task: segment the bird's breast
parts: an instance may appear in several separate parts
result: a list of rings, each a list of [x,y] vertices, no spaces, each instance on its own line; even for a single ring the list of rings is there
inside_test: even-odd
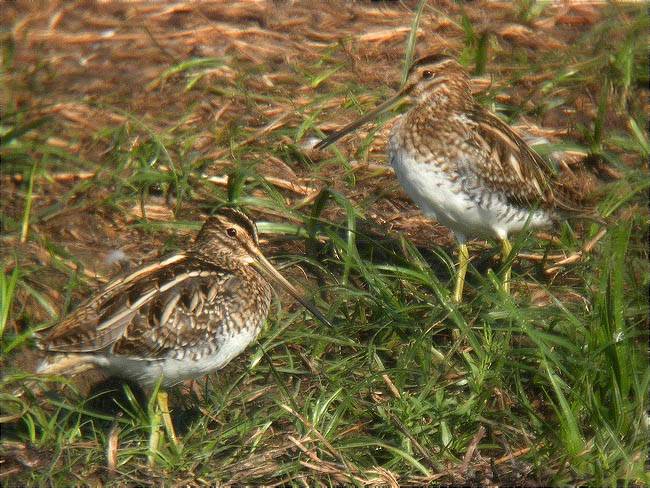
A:
[[[532,228],[548,226],[551,220],[545,213],[523,209],[512,205],[501,195],[487,191],[466,175],[458,172],[448,162],[423,159],[421,153],[412,153],[402,146],[391,141],[389,148],[389,156],[390,162],[403,189],[425,214],[451,230],[460,239],[476,237],[489,237],[504,238],[513,232],[519,232],[528,226]]]
[[[231,361],[245,350],[256,338],[265,319],[260,317],[256,319],[254,324],[235,333],[227,334],[209,343],[189,349],[184,357],[175,356],[152,360],[118,355],[94,356],[94,362],[116,376],[135,381],[145,387],[152,386],[161,378],[163,387],[168,387],[188,379],[197,378],[223,368]]]

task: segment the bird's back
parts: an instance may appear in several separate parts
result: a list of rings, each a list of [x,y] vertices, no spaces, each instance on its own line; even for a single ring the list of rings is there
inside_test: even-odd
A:
[[[442,102],[438,105],[422,105],[413,107],[393,130],[389,147],[389,158],[405,191],[425,212],[462,237],[505,237],[526,227],[542,227],[551,224],[555,199],[549,169],[546,164],[520,137],[498,118],[477,105],[472,105],[469,109],[454,107]]]
[[[190,252],[172,255],[112,281],[52,329],[41,341],[41,347],[47,351],[79,356],[107,369],[115,374],[148,384],[161,375],[179,380],[222,367],[248,345],[258,334],[268,313],[271,295],[270,285],[254,270],[249,267],[230,269],[205,260]]]

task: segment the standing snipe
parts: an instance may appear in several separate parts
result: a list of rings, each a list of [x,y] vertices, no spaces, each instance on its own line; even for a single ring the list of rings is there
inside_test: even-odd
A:
[[[472,96],[469,75],[455,59],[443,54],[433,54],[417,60],[411,67],[405,86],[398,94],[358,120],[321,141],[315,148],[324,148],[390,108],[403,97],[409,97],[414,106],[396,123],[390,134],[389,160],[406,192],[425,214],[452,230],[459,244],[459,260],[454,297],[457,302],[461,300],[468,260],[466,238],[477,237],[496,238],[502,242],[502,254],[504,261],[511,251],[508,235],[526,228],[538,228],[550,225],[558,209],[564,206],[557,197],[557,190],[546,162],[528,146],[525,141],[496,116],[476,103]],[[509,291],[510,269],[508,265],[504,279],[504,290]]]
[[[329,323],[314,306],[302,299],[296,290],[271,264],[260,251],[255,224],[240,211],[223,207],[217,214],[207,219],[193,244],[184,250],[144,265],[124,276],[114,279],[52,329],[40,340],[40,347],[55,354],[46,359],[39,367],[39,374],[76,373],[97,365],[113,375],[134,381],[149,388],[160,380],[163,388],[187,379],[201,376],[224,367],[256,338],[268,314],[271,297],[271,287],[267,278],[280,284],[321,321]],[[175,440],[168,411],[166,394],[162,392],[157,398],[169,435]]]

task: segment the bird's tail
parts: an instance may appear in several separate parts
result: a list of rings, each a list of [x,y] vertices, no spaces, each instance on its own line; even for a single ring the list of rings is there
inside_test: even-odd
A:
[[[574,174],[573,177],[566,177],[562,180],[558,180],[554,193],[554,203],[557,209],[562,216],[569,219],[586,221],[596,223],[602,226],[608,226],[607,218],[600,213],[595,202],[598,196],[596,191],[589,192],[582,190],[577,182],[577,178]]]
[[[75,375],[86,371],[95,367],[92,355],[82,354],[55,354],[48,356],[42,360],[36,370],[36,373],[40,375],[58,375],[62,374],[71,375]]]
[[[68,375],[74,375],[79,374],[94,368],[95,366],[92,356],[84,354],[53,354],[46,357],[40,362],[35,372],[37,377],[53,376],[65,374]],[[25,392],[38,393],[42,391],[42,386],[39,380],[30,379],[26,381],[23,380],[18,388],[14,389],[12,393],[14,396],[21,397]]]

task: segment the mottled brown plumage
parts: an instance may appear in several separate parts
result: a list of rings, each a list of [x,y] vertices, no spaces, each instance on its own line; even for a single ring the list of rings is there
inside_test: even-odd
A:
[[[509,234],[528,228],[538,228],[550,225],[559,210],[572,210],[561,195],[561,187],[551,168],[521,137],[499,118],[475,102],[471,92],[469,75],[455,59],[442,53],[435,53],[419,59],[411,66],[406,83],[397,95],[363,117],[320,142],[316,147],[323,148],[390,108],[399,100],[407,96],[413,106],[392,128],[389,144],[389,159],[402,186],[424,213],[452,230],[459,242],[460,265],[454,298],[460,301],[467,262],[466,238],[489,237],[502,240],[504,257],[510,253]],[[504,288],[508,290],[509,268],[506,272]]]
[[[111,281],[46,334],[40,342],[42,348],[57,355],[45,361],[39,370],[44,373],[58,373],[88,365],[100,366],[112,373],[148,386],[162,378],[163,385],[169,385],[219,369],[243,350],[258,334],[268,314],[271,297],[269,277],[283,285],[319,318],[325,320],[315,308],[301,299],[293,287],[276,272],[260,252],[255,225],[242,213],[232,209],[224,209],[206,221],[193,244],[186,250],[166,256]]]

